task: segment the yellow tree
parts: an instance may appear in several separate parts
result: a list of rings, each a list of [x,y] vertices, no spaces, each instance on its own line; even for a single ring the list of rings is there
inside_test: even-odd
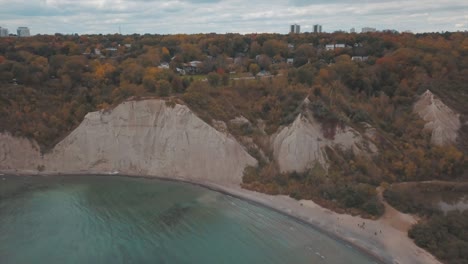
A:
[[[161,52],[162,57],[163,61],[168,62],[171,60],[170,52],[168,48],[164,47],[162,47]]]
[[[154,92],[155,92],[156,88],[157,81],[159,78],[159,76],[163,70],[159,68],[155,67],[150,67],[146,68],[143,78],[143,85],[147,91]]]
[[[116,69],[112,64],[108,63],[103,63],[97,62],[95,66],[94,72],[94,76],[97,80],[102,81],[106,80]]]

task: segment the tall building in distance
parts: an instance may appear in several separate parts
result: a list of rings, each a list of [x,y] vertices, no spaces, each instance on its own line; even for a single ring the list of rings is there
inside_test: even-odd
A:
[[[18,27],[17,31],[17,35],[20,37],[29,37],[30,35],[30,31],[28,27]]]
[[[300,25],[296,24],[294,24],[290,26],[290,33],[294,33],[299,34],[300,32]]]
[[[361,32],[363,33],[372,32],[376,32],[376,28],[367,27],[363,27]]]
[[[350,33],[356,33],[356,31],[354,27],[350,29]]]
[[[7,28],[0,27],[0,37],[6,37],[10,34],[9,33]]]
[[[315,24],[313,27],[313,32],[316,33],[322,33],[322,25],[318,24]]]

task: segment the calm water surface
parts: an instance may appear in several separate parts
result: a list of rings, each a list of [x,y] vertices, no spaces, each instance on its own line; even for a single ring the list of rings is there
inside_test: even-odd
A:
[[[458,200],[454,202],[449,203],[444,201],[440,201],[438,202],[438,206],[445,214],[451,211],[453,211],[457,210],[461,212],[468,210],[468,196],[463,196]]]
[[[12,177],[0,176],[0,263],[164,263],[374,263],[368,257],[340,242],[335,241],[312,228],[274,211],[226,195],[188,184],[150,179],[108,176],[26,177]]]

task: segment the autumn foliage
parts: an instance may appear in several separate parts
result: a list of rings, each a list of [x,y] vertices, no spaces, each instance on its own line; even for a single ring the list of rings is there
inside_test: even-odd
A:
[[[312,199],[324,206],[337,210],[374,217],[383,213],[383,208],[376,196],[375,188],[384,183],[415,182],[435,179],[451,181],[467,180],[468,126],[461,127],[456,144],[446,146],[433,146],[423,120],[413,113],[412,107],[419,94],[430,90],[461,115],[462,124],[468,123],[468,61],[467,50],[468,38],[467,32],[419,34],[382,32],[369,34],[270,34],[246,35],[235,34],[155,35],[94,35],[84,36],[70,35],[38,36],[27,38],[0,38],[0,131],[36,140],[44,151],[48,151],[77,126],[88,112],[108,109],[129,98],[150,97],[170,98],[170,102],[186,103],[204,121],[223,120],[230,131],[259,162],[259,167],[246,168],[243,187],[273,194],[286,194],[298,199]],[[282,126],[291,124],[298,114],[308,110],[320,124],[325,138],[333,139],[337,128],[347,125],[366,135],[378,148],[378,155],[367,157],[358,156],[349,151],[337,149],[326,149],[331,164],[327,173],[318,165],[305,172],[280,174],[267,139]],[[440,216],[413,230],[412,235],[419,244],[429,249],[437,248],[439,240],[424,236],[425,232],[467,217],[463,214],[446,218]],[[466,241],[453,240],[462,251],[452,254],[456,259],[467,255],[462,246]],[[347,47],[327,51],[324,46],[331,43],[342,43]],[[240,116],[244,117],[250,122],[240,125],[231,124],[230,120]],[[302,103],[306,97],[311,101],[306,110]],[[444,237],[454,236],[453,232],[444,232]],[[437,254],[445,259],[451,257],[444,254]]]
[[[82,36],[70,35],[38,36],[26,39],[16,38],[0,38],[0,130],[37,140],[44,152],[50,149],[81,122],[86,113],[111,107],[126,99],[148,96],[178,99],[188,105],[205,121],[222,120],[226,122],[241,115],[249,120],[251,124],[242,127],[228,126],[232,134],[240,139],[246,136],[251,137],[261,150],[247,147],[252,154],[272,162],[271,151],[265,143],[265,137],[276,132],[280,126],[291,124],[302,110],[303,99],[310,98],[309,110],[322,125],[325,138],[333,139],[337,127],[348,125],[364,133],[369,126],[377,131],[372,139],[379,149],[379,155],[365,161],[348,153],[334,153],[336,175],[347,175],[344,184],[350,183],[351,190],[361,190],[362,183],[376,187],[382,182],[418,181],[432,179],[466,179],[468,129],[462,128],[458,141],[454,146],[436,147],[430,144],[430,136],[424,128],[424,122],[412,112],[412,106],[419,94],[429,89],[466,118],[468,72],[466,51],[467,33],[421,34],[398,34],[386,32],[372,34],[296,34],[292,35],[262,34],[253,36],[236,34],[154,35],[98,35]],[[279,177],[273,165],[259,168],[259,179],[249,182],[252,189],[278,189]],[[306,195],[302,180],[296,180],[285,192]],[[327,43],[344,43],[346,48],[328,51],[324,48]],[[351,59],[356,56],[368,58],[365,61]],[[293,182],[288,175],[286,182]]]

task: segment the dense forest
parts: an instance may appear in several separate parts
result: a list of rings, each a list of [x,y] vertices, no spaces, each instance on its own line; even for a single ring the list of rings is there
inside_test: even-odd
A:
[[[376,218],[383,213],[383,207],[376,197],[376,187],[411,181],[439,180],[452,181],[467,181],[468,127],[463,125],[455,145],[435,146],[430,143],[430,133],[424,130],[424,121],[411,111],[418,95],[429,90],[460,114],[462,125],[468,121],[468,33],[399,34],[392,31],[361,34],[334,33],[330,34],[262,34],[242,35],[238,34],[158,35],[41,35],[29,38],[0,38],[0,131],[36,140],[45,153],[77,126],[88,112],[110,108],[129,98],[159,97],[189,105],[204,121],[222,120],[228,124],[228,130],[260,161],[258,167],[248,167],[245,172],[243,187],[272,194],[286,194],[298,199],[312,199],[322,205],[340,211]],[[300,112],[309,111],[322,125],[324,136],[333,138],[334,130],[343,124],[362,132],[369,126],[376,130],[374,141],[379,150],[379,154],[366,159],[349,151],[326,149],[330,160],[330,168],[326,171],[318,165],[305,172],[280,173],[265,142],[265,138],[277,132],[280,127],[291,124]],[[249,121],[239,125],[228,121],[241,115]],[[436,221],[429,217],[417,228],[424,228]],[[467,217],[463,214],[444,216],[437,213],[437,219],[447,217]],[[305,97],[312,103],[303,105]]]
[[[415,243],[420,246],[427,249],[440,259],[448,263],[468,263],[468,211],[452,210],[442,210],[440,203],[455,206],[461,201],[461,207],[468,202],[468,183],[456,183],[432,181],[423,183],[405,183],[393,185],[385,191],[384,195],[387,201],[400,211],[417,215],[423,219],[420,223],[412,227],[409,232],[409,236],[414,239]]]

